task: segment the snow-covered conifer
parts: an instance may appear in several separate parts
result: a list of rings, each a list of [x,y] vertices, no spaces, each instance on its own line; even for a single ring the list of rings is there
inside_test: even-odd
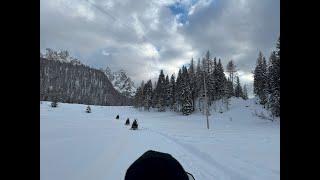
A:
[[[185,68],[184,66],[182,69],[183,73],[182,71],[181,91],[182,91],[181,94],[182,112],[184,115],[188,115],[192,113],[194,108],[193,109],[192,99],[191,95],[192,97],[190,86],[190,81],[186,66]]]
[[[265,105],[267,102],[267,95],[268,91],[267,89],[268,85],[267,74],[267,66],[265,58],[262,53],[263,52],[259,52],[259,57],[258,55],[257,63],[256,67],[254,71],[254,93],[258,96],[260,100],[260,104]]]
[[[166,91],[165,82],[165,77],[162,69],[160,72],[160,74],[158,80],[156,89],[155,91],[157,95],[157,103],[156,107],[157,107],[159,111],[165,111],[165,99],[166,93],[165,89]]]
[[[175,77],[172,73],[170,80],[169,87],[170,91],[170,95],[169,98],[170,96],[169,103],[170,109],[173,110],[175,109],[176,98],[175,93],[176,95],[176,88]]]
[[[245,100],[249,99],[248,98],[248,94],[247,87],[245,84],[243,87],[243,94],[242,98]]]
[[[144,97],[144,109],[149,111],[150,108],[152,104],[152,81],[150,80],[148,80],[146,84],[144,86],[144,91],[143,89]]]
[[[236,80],[235,93],[235,97],[243,97],[242,87],[241,86],[240,81],[238,76],[236,76]]]
[[[268,104],[271,111],[274,116],[279,117],[280,115],[280,55],[280,40],[279,38],[277,45],[277,51],[272,53],[270,57],[270,60],[268,69],[269,89],[270,93],[269,100]]]

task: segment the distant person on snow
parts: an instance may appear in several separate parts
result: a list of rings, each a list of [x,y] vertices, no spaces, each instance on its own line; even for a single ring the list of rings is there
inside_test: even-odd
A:
[[[91,113],[91,109],[90,106],[87,106],[86,111],[87,113]]]
[[[136,119],[133,120],[135,121],[133,121],[131,129],[136,130],[138,128],[138,124]]]
[[[119,119],[119,115],[118,116],[117,114],[116,119]]]
[[[54,100],[51,104],[51,107],[55,108],[55,106],[56,108],[58,103],[55,101]]]
[[[125,123],[125,125],[130,125],[130,121],[128,117]]]
[[[125,180],[195,180],[192,174],[186,172],[178,161],[169,154],[155,151],[149,150],[136,160],[127,170],[125,176]]]

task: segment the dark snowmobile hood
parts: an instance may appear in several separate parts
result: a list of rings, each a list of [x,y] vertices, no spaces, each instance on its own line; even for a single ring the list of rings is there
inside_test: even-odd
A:
[[[178,161],[169,154],[155,151],[149,150],[140,157],[128,168],[125,176],[125,180],[194,180],[193,176],[185,171]]]

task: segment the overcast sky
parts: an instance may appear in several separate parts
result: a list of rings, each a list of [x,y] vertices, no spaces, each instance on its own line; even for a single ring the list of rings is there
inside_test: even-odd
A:
[[[115,71],[123,68],[138,86],[142,80],[154,79],[158,76],[160,69],[169,74],[176,73],[181,66],[189,63],[192,56],[195,60],[202,57],[208,49],[214,57],[221,58],[224,67],[229,60],[234,60],[239,70],[238,74],[242,84],[248,84],[251,92],[253,79],[251,72],[254,69],[259,50],[268,58],[275,45],[280,33],[280,0],[40,0],[40,39],[41,51],[48,47],[56,50],[63,49],[69,50],[71,55],[78,58],[84,63],[96,68],[104,68],[108,66]]]

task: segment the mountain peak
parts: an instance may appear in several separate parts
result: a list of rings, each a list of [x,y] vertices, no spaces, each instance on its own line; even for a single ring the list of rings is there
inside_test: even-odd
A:
[[[124,96],[132,98],[135,95],[136,91],[136,87],[135,87],[133,82],[127,74],[125,70],[121,69],[113,73],[109,67],[106,67],[105,73],[109,79],[112,83],[115,89],[120,92]]]

